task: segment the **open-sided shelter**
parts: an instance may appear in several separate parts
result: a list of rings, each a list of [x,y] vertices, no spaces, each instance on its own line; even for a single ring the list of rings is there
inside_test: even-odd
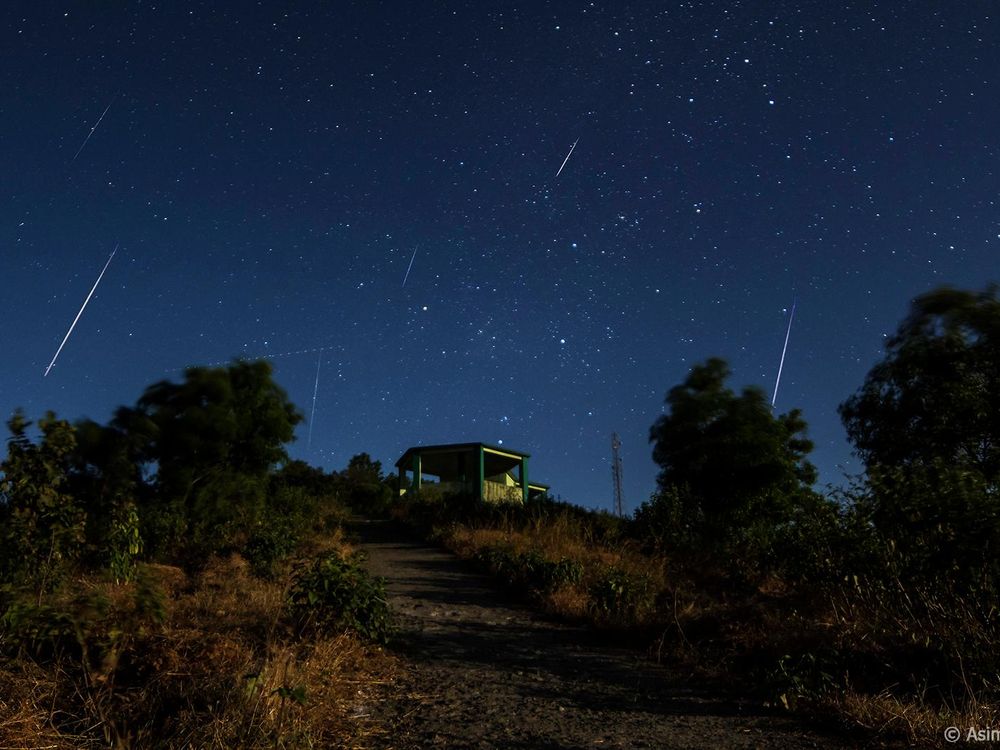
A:
[[[396,463],[399,479],[400,494],[419,489],[424,482],[433,482],[443,493],[468,494],[488,502],[524,502],[534,495],[548,493],[548,485],[528,481],[528,454],[502,447],[478,443],[459,443],[442,445],[420,446],[408,448]]]

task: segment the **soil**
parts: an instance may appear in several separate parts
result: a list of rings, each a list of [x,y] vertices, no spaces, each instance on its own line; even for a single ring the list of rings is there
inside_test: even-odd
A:
[[[487,748],[557,750],[576,748],[823,748],[848,746],[843,739],[804,726],[795,718],[732,695],[647,660],[642,653],[607,645],[589,628],[556,621],[529,608],[449,553],[421,542],[397,524],[383,521],[358,521],[352,527],[367,554],[369,571],[386,579],[389,600],[400,627],[392,648],[400,655],[401,670],[393,685],[368,707],[376,724],[386,728],[385,735],[370,738],[378,748]]]

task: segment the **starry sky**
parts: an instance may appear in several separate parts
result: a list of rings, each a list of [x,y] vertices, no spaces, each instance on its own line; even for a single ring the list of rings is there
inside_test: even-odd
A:
[[[269,356],[293,402],[313,421],[301,424],[291,455],[334,470],[363,450],[390,466],[409,445],[480,440],[532,453],[530,476],[582,506],[611,508],[610,434],[621,436],[626,504],[635,508],[655,487],[647,430],[662,411],[664,394],[696,363],[716,354],[731,362],[734,388],[754,384],[772,392],[792,301],[798,301],[776,407],[804,409],[823,486],[858,471],[835,408],[860,385],[914,296],[942,284],[978,289],[997,277],[1000,35],[994,2],[344,2],[14,2],[0,6],[0,277],[2,284],[0,411],[107,420],[117,405],[134,403],[146,386],[193,365]],[[49,376],[42,375],[114,247],[119,249]]]

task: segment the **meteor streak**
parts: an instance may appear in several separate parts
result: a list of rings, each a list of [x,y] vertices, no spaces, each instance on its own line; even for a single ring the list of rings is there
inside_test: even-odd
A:
[[[45,371],[43,377],[47,377],[51,369],[54,365],[59,355],[95,291],[115,254],[119,246],[117,243],[114,249],[107,261],[95,283],[80,309],[51,361]]]
[[[559,176],[569,159],[579,140],[579,138],[577,138],[572,145],[564,160],[556,174],[555,177]]]
[[[309,423],[308,440],[307,448],[311,448],[311,444],[318,391],[318,385],[321,361],[322,361],[322,349],[318,358],[317,365],[311,411]]]
[[[417,245],[414,250],[402,283],[402,287],[405,287],[406,282],[410,273],[419,245]]]
[[[774,407],[776,400],[779,385],[786,354],[789,338],[796,307],[796,301],[794,298],[791,310],[782,352],[771,404],[772,408]]]
[[[71,161],[71,165],[80,154],[103,119],[114,100],[111,101],[101,115],[88,134]]]

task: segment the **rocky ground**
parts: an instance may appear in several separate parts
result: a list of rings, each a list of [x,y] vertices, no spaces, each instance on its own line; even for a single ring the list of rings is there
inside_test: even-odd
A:
[[[602,645],[587,628],[555,622],[512,599],[451,554],[418,541],[397,525],[381,521],[360,521],[352,527],[368,556],[369,571],[386,579],[390,602],[401,629],[393,647],[401,656],[401,674],[370,707],[375,723],[385,728],[383,736],[372,738],[378,748],[529,748],[549,750],[576,748],[789,748],[845,747],[852,743],[804,726],[793,718],[725,693],[718,685],[710,689],[643,658],[641,653]]]

